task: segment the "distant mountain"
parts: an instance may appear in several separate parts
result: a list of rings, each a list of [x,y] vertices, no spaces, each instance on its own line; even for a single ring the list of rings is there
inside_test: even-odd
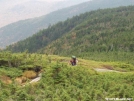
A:
[[[98,9],[106,8],[119,7],[117,6],[133,5],[134,3],[134,1],[132,0],[113,0],[111,3],[111,0],[91,0],[93,1],[86,2],[78,5],[63,9],[53,12],[47,15],[32,19],[24,20],[14,23],[13,23],[2,28],[0,28],[0,47],[5,47],[10,44],[12,44],[20,40],[22,40],[30,36],[31,36],[40,30],[52,25],[60,21],[63,21],[76,15],[78,15],[82,13]]]
[[[0,0],[0,6],[2,9],[0,11],[0,28],[9,24],[17,21],[26,19],[31,18],[38,17],[40,16],[45,15],[53,11],[67,7],[78,4],[89,0],[72,0],[74,1],[70,0]]]
[[[134,52],[134,18],[133,20],[134,12],[134,6],[130,6],[126,7],[122,7],[111,9],[107,9],[88,12],[80,15],[81,16],[76,16],[63,22],[60,22],[46,29],[42,30],[36,34],[31,37],[27,38],[26,40],[20,41],[17,43],[10,46],[6,49],[15,52],[22,52],[26,50],[27,50],[32,53],[33,52],[37,52],[51,54],[65,55],[69,55],[74,54],[78,56],[84,56],[88,54],[86,53],[93,52],[119,52],[117,51],[126,52]]]

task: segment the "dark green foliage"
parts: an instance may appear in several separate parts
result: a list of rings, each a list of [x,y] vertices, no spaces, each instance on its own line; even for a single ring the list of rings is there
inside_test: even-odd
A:
[[[79,16],[78,18],[78,16],[74,18],[69,20],[68,18],[68,20],[64,22],[60,22],[55,25],[50,27],[47,29],[42,30],[36,34],[31,37],[27,38],[25,41],[21,41],[17,43],[19,44],[9,46],[7,49],[8,49],[15,52],[24,52],[22,51],[28,50],[30,52],[35,52],[39,49],[43,47],[48,45],[51,42],[57,39],[72,29],[78,24],[82,22],[83,21],[82,19],[78,21]]]
[[[34,34],[40,30],[48,27],[60,21],[63,21],[74,16],[78,15],[82,13],[88,12],[94,10],[106,8],[110,8],[122,6],[126,6],[134,4],[133,0],[112,0],[112,2],[111,4],[111,0],[94,0],[90,2],[89,1],[78,5],[73,6],[55,11],[51,13],[40,17],[24,20],[19,21],[8,25],[4,27],[0,28],[0,47],[4,47],[11,44],[12,43],[19,41],[28,37]],[[4,40],[7,39],[9,40]],[[76,2],[78,2],[77,0]]]
[[[47,62],[47,60],[44,60],[42,57],[42,55],[38,54],[39,55],[35,54],[29,54],[26,52],[21,53],[17,54],[13,54],[10,52],[0,52],[0,74],[5,75],[9,76],[7,77],[12,77],[12,78],[16,77],[21,76],[23,71],[28,70],[32,70],[36,72],[39,72],[42,68],[43,67],[44,67]]]
[[[91,13],[85,14],[85,16],[88,16],[88,21],[87,19],[80,24],[75,27],[69,34],[64,36],[56,41],[55,41],[43,49],[46,53],[59,54],[67,55],[70,54],[81,54],[87,52],[115,52],[113,51],[120,52],[118,51],[125,52],[132,52],[133,48],[133,43],[132,45],[134,39],[133,26],[133,24],[134,20],[131,19],[133,15],[132,13],[133,11],[133,7],[123,7],[121,8],[109,10],[99,10],[95,12]]]
[[[23,41],[21,41],[16,44],[10,46],[6,49],[16,52],[25,51],[26,49],[30,52],[36,52],[41,49],[41,52],[45,52],[49,53],[58,54],[68,54],[73,53],[74,49],[75,50],[80,54],[82,52],[88,52],[88,51],[92,52],[96,51],[100,52],[105,51],[105,52],[114,51],[122,51],[129,52],[129,51],[133,52],[133,41],[134,36],[133,32],[134,24],[133,26],[134,21],[132,18],[134,13],[133,12],[134,7],[132,6],[128,6],[130,7],[122,7],[114,9],[109,9],[93,11],[83,14],[79,15],[81,16],[76,16],[71,19],[69,19],[64,22],[60,22],[54,25],[49,27],[48,29],[42,30],[36,34],[29,38]]]

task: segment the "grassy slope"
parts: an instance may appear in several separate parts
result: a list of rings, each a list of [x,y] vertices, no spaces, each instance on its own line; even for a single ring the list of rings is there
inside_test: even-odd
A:
[[[26,100],[32,101],[36,99],[37,100],[41,101],[44,99],[47,101],[53,100],[54,101],[74,101],[83,100],[81,101],[90,100],[97,100],[104,101],[106,97],[114,97],[121,98],[125,97],[130,98],[134,97],[134,92],[133,87],[134,87],[133,83],[134,79],[134,66],[131,66],[127,64],[121,63],[99,62],[90,60],[86,60],[78,58],[78,65],[73,67],[68,64],[70,59],[69,57],[61,57],[54,55],[45,55],[21,53],[22,54],[14,54],[15,58],[19,58],[23,56],[21,59],[22,63],[18,68],[4,67],[0,66],[0,74],[9,75],[7,76],[12,77],[12,80],[23,73],[22,68],[23,67],[27,68],[29,65],[34,67],[36,60],[36,66],[37,64],[41,66],[42,66],[43,71],[42,76],[42,80],[37,83],[25,86],[25,87],[20,86],[14,83],[7,85],[0,81],[0,96],[1,94],[0,100],[17,100],[21,101]],[[101,73],[94,71],[93,68],[106,68],[118,70],[129,71],[125,73],[108,73],[110,72]],[[27,65],[23,66],[23,61],[25,61],[26,59],[26,64]],[[1,59],[2,61],[2,57],[8,56],[6,55],[1,55]],[[19,72],[20,70],[19,75],[13,75]],[[13,55],[12,56],[11,54],[11,59],[13,59]],[[129,69],[131,68],[131,72],[129,72],[130,70]],[[33,58],[34,56],[34,60],[32,60]],[[125,67],[127,68],[122,68]]]

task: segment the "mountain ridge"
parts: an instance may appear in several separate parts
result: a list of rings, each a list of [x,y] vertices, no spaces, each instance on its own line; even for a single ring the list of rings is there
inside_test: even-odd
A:
[[[110,5],[111,5],[109,0],[106,3],[105,0],[100,0],[98,1],[92,1],[84,3],[74,6],[73,6],[69,8],[62,9],[58,11],[53,12],[45,16],[39,17],[34,19],[30,19],[11,24],[11,25],[4,27],[0,29],[0,47],[4,47],[8,46],[8,45],[24,39],[34,34],[40,30],[46,28],[51,25],[55,24],[60,21],[63,21],[74,16],[74,15],[78,15],[82,13],[87,12],[91,10],[102,8],[107,8],[109,4]],[[127,4],[125,0],[122,2],[122,0],[117,0],[113,2],[112,7],[124,5],[127,5],[134,4],[132,1],[132,0],[127,1]],[[105,3],[105,7],[104,5],[104,1]],[[4,40],[7,39],[8,37],[8,40]],[[120,1],[121,3],[119,3]]]
[[[42,53],[55,54],[62,55],[77,54],[82,54],[88,52],[95,52],[93,51],[104,52],[114,51],[133,52],[134,50],[134,44],[133,39],[134,41],[133,30],[134,26],[133,24],[134,20],[132,18],[134,10],[134,6],[130,6],[126,7],[121,7],[113,9],[108,9],[93,11],[83,14],[79,15],[81,16],[76,16],[63,22],[60,22],[52,26],[51,26],[47,29],[45,29],[30,37],[23,41],[21,41],[13,45],[11,45],[6,49],[8,49],[15,52],[22,52],[26,50],[30,52],[35,52],[39,51]]]
[[[62,8],[71,6],[77,4],[82,3],[80,2],[88,1],[86,0],[81,1],[79,0],[76,1],[72,0],[74,1],[68,0],[48,0],[50,1],[44,0],[25,0],[21,1],[15,0],[2,0],[4,1],[0,1],[0,5],[2,9],[0,12],[0,27],[4,26],[17,21],[26,19],[31,18],[38,17],[44,15],[45,15],[51,12]]]

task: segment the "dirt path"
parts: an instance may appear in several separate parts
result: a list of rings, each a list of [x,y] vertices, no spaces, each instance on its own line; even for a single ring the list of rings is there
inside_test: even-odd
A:
[[[124,73],[119,71],[107,69],[101,68],[94,68],[95,71],[100,72],[113,72]]]
[[[42,76],[41,72],[38,76],[39,77],[37,77],[34,79],[33,79],[29,82],[23,85],[24,86],[26,86],[28,84],[35,83],[39,81],[42,77]]]
[[[38,82],[41,78],[42,77],[38,77],[36,78],[29,82],[29,83],[33,83]]]

